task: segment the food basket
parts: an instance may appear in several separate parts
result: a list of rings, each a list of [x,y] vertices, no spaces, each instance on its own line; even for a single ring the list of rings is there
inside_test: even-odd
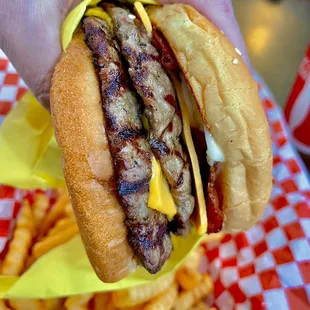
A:
[[[213,280],[214,290],[208,299],[208,303],[221,310],[238,309],[292,309],[303,310],[310,309],[309,299],[310,295],[310,194],[309,175],[290,141],[290,137],[282,114],[269,90],[259,76],[254,75],[259,87],[259,93],[267,115],[273,143],[273,189],[270,201],[262,218],[258,224],[247,232],[224,236],[222,240],[203,243],[205,266]],[[33,189],[27,190],[12,186],[16,181],[21,188],[26,184],[16,177],[19,168],[24,173],[23,167],[11,166],[3,162],[7,153],[3,155],[2,148],[6,139],[15,135],[2,136],[4,121],[17,102],[27,93],[27,87],[6,57],[0,50],[0,162],[0,176],[10,168],[13,173],[6,180],[7,185],[0,185],[0,250],[2,259],[7,251],[22,202],[25,197],[30,201],[43,191]],[[93,273],[88,279],[95,279],[83,285],[75,285],[74,289],[65,287],[51,289],[52,284],[44,291],[44,285],[55,280],[51,278],[49,272],[41,266],[41,274],[31,274],[31,269],[19,278],[0,277],[0,289],[1,297],[47,297],[64,295],[68,293],[84,293],[101,290]],[[54,182],[55,186],[62,186],[61,172],[59,168],[50,182]],[[55,191],[47,189],[44,193],[49,197],[50,204],[55,203]],[[78,236],[67,242],[73,247],[80,242]],[[77,268],[88,268],[86,258],[81,260]],[[68,254],[61,252],[54,254],[55,259],[61,259]],[[52,145],[53,154],[59,156],[56,145]],[[44,254],[38,263],[44,264]],[[132,286],[143,282],[133,281]],[[23,153],[11,155],[23,157]],[[25,276],[31,282],[22,281]],[[80,256],[86,255],[81,248]],[[191,246],[184,251],[191,251]],[[61,270],[67,277],[65,270]],[[152,281],[151,277],[146,281]],[[115,289],[120,287],[116,284]]]

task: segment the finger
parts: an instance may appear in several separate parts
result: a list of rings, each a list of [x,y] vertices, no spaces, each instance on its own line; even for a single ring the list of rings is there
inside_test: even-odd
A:
[[[180,2],[191,5],[215,25],[218,29],[222,31],[228,39],[241,53],[242,57],[249,69],[251,69],[251,67],[246,47],[242,36],[240,30],[239,26],[235,18],[234,12],[231,0],[180,0],[176,1],[166,0],[159,0],[159,2],[163,4],[168,3]]]
[[[51,84],[51,80],[54,68],[61,55],[60,29],[63,21],[68,11],[80,1],[74,0],[43,1],[39,0],[29,2],[25,1],[12,0],[10,1],[0,1],[0,46],[8,57],[17,71],[30,89],[41,103],[47,108],[49,108],[49,92]]]
[[[60,18],[59,9],[55,1],[45,1],[41,3],[34,1],[30,3],[13,0],[11,1],[6,1],[5,11],[10,18],[4,18],[2,22],[3,49],[14,66],[31,90],[44,104],[48,104],[48,95],[50,84],[50,80],[53,69],[60,55],[61,51],[59,35]]]

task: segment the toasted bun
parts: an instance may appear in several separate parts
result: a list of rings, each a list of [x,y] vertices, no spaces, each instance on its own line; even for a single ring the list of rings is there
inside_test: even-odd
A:
[[[225,155],[225,160],[216,185],[222,202],[224,214],[224,231],[233,232],[247,229],[253,226],[262,215],[269,198],[272,186],[272,162],[271,141],[266,118],[258,93],[258,89],[247,68],[233,46],[218,29],[203,16],[190,6],[178,4],[159,7],[151,7],[148,11],[151,21],[162,33],[172,48],[195,99],[204,123]]]
[[[84,36],[81,31],[74,35],[73,39],[57,66],[53,78],[51,92],[51,111],[55,133],[63,158],[63,170],[83,242],[90,261],[99,278],[105,282],[116,282],[137,268],[133,252],[127,240],[127,232],[124,222],[124,213],[116,198],[114,177],[112,161],[104,125],[104,121],[99,90],[99,86],[92,61],[92,56],[84,41]]]

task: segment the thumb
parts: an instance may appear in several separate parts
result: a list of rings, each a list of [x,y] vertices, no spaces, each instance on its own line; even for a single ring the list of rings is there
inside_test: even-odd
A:
[[[180,0],[176,1],[162,0],[158,1],[163,4],[166,3],[171,3],[175,2],[188,4],[192,6],[202,14],[220,30],[224,33],[227,38],[241,53],[242,57],[249,69],[251,69],[251,67],[245,43],[241,34],[239,26],[235,18],[234,12],[232,4],[230,0]]]
[[[20,1],[16,0],[4,1],[0,1],[0,47],[5,53],[27,85],[41,103],[48,109],[49,107],[49,93],[51,85],[51,80],[54,68],[61,55],[60,29],[63,21],[68,11],[80,1],[74,0],[65,0],[43,1],[39,0],[33,1]]]

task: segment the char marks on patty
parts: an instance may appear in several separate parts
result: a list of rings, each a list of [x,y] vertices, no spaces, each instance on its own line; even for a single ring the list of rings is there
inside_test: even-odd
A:
[[[148,119],[150,128],[150,138],[149,142],[155,155],[160,162],[161,166],[170,186],[171,190],[177,209],[177,213],[171,226],[176,234],[180,234],[185,235],[190,228],[189,219],[194,207],[194,199],[192,195],[190,170],[188,157],[180,142],[182,130],[182,122],[176,101],[176,94],[172,83],[169,78],[167,73],[159,61],[160,57],[155,48],[151,45],[150,40],[142,23],[138,18],[134,20],[130,18],[130,10],[112,5],[106,5],[105,7],[112,18],[114,26],[114,30],[122,52],[129,65],[129,74],[138,93],[142,97],[145,107],[145,114]]]
[[[106,22],[97,17],[88,17],[83,20],[83,27],[86,43],[92,52],[101,87],[102,101],[110,147],[114,162],[114,166],[118,182],[117,188],[120,199],[126,215],[126,221],[129,241],[135,253],[145,268],[151,273],[156,273],[169,257],[172,250],[172,243],[168,228],[168,221],[165,215],[148,207],[149,183],[151,176],[151,151],[144,134],[141,119],[141,108],[135,95],[128,86],[127,76],[121,61],[118,44],[114,39],[111,30]]]

